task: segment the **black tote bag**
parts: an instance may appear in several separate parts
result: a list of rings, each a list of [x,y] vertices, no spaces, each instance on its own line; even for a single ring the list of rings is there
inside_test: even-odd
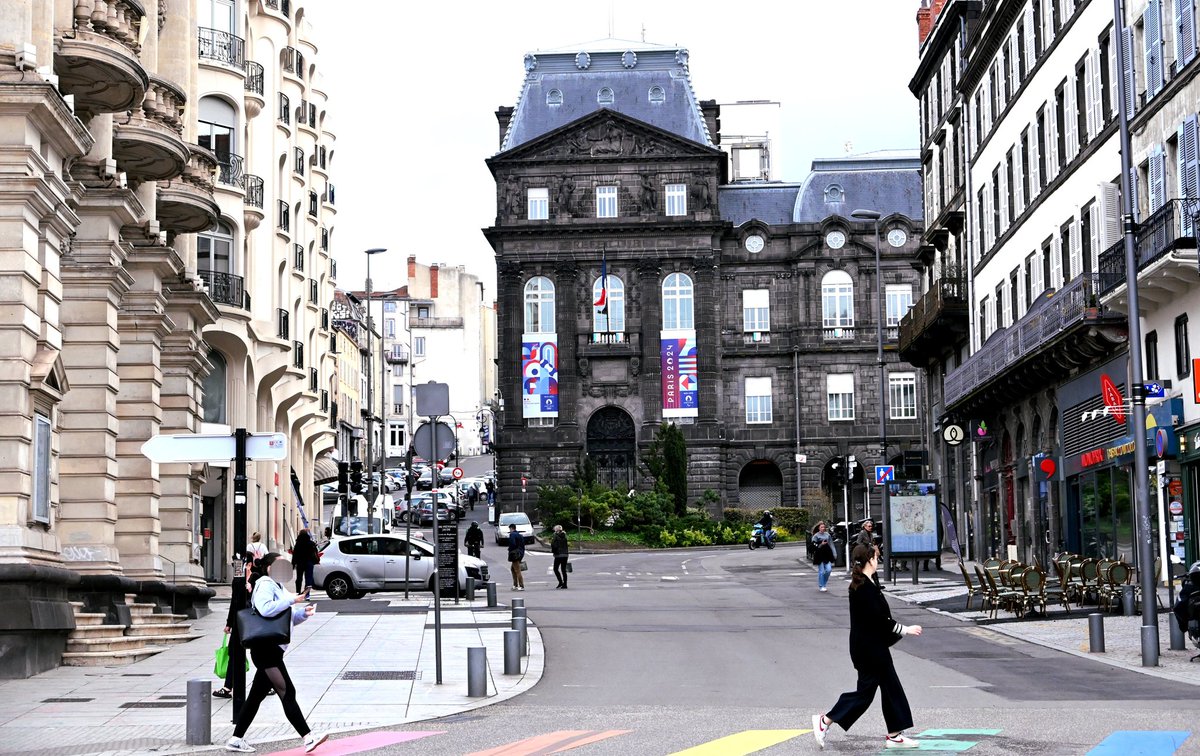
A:
[[[242,644],[249,649],[269,645],[285,645],[289,643],[292,624],[292,607],[288,607],[274,617],[262,617],[252,605],[251,608],[240,610],[236,616]]]

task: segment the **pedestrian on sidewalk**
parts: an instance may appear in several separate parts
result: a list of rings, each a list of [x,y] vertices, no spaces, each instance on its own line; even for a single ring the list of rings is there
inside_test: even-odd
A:
[[[250,562],[255,562],[265,556],[268,552],[266,545],[262,541],[261,533],[256,531],[252,534],[250,543],[246,544],[246,560]]]
[[[316,544],[307,528],[303,528],[298,533],[292,552],[292,563],[296,573],[295,584],[297,594],[306,586],[311,590],[314,582],[314,569],[319,560],[319,554]]]
[[[554,562],[553,569],[558,582],[557,589],[568,589],[567,583],[569,552],[568,540],[562,525],[555,525],[553,529],[554,534],[552,538],[551,547]]]
[[[484,542],[484,534],[477,522],[472,521],[464,537],[464,542],[469,556],[481,558],[481,552]]]
[[[890,647],[906,635],[921,636],[922,629],[920,625],[905,626],[892,619],[886,599],[869,578],[878,570],[878,552],[872,547],[857,545],[851,555],[853,576],[849,587],[850,621],[850,656],[858,675],[856,690],[843,693],[833,708],[826,713],[812,716],[813,733],[819,747],[823,749],[827,731],[834,722],[847,732],[870,706],[878,689],[881,693],[882,709],[888,732],[885,738],[885,748],[918,748],[920,743],[905,736],[903,731],[913,726],[911,710],[891,657]]]
[[[874,525],[872,519],[868,518],[862,521],[860,529],[854,542],[857,545],[867,546],[874,549],[878,558],[879,551],[874,532]],[[883,590],[884,588],[881,584],[877,573],[872,572],[872,580],[875,586]]]
[[[257,671],[231,738],[226,742],[226,751],[251,753],[256,750],[243,740],[269,690],[274,690],[278,696],[288,720],[303,740],[306,753],[311,753],[328,738],[327,734],[313,734],[296,699],[296,689],[283,662],[286,645],[261,644],[251,647],[250,654]],[[301,624],[315,613],[315,606],[308,603],[308,592],[297,594],[288,593],[284,587],[294,578],[291,564],[272,551],[257,561],[264,575],[256,580],[249,601],[261,617],[274,617],[285,611],[290,611],[293,625]]]
[[[508,558],[513,579],[513,591],[524,591],[522,564],[525,557],[525,547],[523,535],[518,532],[515,524],[510,524],[508,535]]]
[[[479,491],[476,485],[472,484],[471,485],[468,492],[468,500],[471,511],[474,511],[475,507],[479,499]]]
[[[827,592],[827,584],[833,568],[836,555],[832,534],[828,532],[825,521],[819,521],[812,532],[813,562],[817,566],[818,588],[820,592]]]

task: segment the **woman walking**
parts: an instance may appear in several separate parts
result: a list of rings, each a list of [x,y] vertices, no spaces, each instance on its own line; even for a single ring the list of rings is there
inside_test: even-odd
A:
[[[890,647],[905,635],[918,636],[922,633],[921,625],[906,626],[892,620],[886,599],[870,579],[878,568],[878,551],[873,547],[859,545],[854,548],[851,557],[853,575],[850,586],[850,655],[858,676],[856,690],[844,693],[828,713],[813,716],[813,733],[819,747],[823,748],[827,731],[834,722],[847,732],[872,704],[877,688],[881,693],[883,715],[888,731],[885,740],[886,748],[919,748],[919,742],[906,737],[902,732],[913,725],[910,707],[892,661]]]
[[[292,562],[296,573],[295,583],[297,594],[305,585],[311,590],[314,580],[314,569],[319,560],[318,549],[307,528],[303,528],[298,534],[292,550]]]
[[[553,570],[558,582],[557,589],[568,589],[567,580],[569,557],[569,547],[567,537],[561,525],[555,525],[553,530],[554,534],[552,540],[551,547],[553,558]]]
[[[832,536],[828,531],[824,521],[819,521],[813,531],[812,539],[813,553],[813,561],[818,571],[818,590],[826,593],[828,580],[832,571],[836,556]]]
[[[285,645],[267,645],[252,646],[250,653],[256,672],[250,689],[231,738],[226,742],[226,751],[251,753],[256,750],[243,740],[269,690],[274,690],[279,697],[288,720],[303,740],[306,753],[311,753],[328,738],[327,734],[312,734],[296,699],[296,690],[284,663]],[[257,561],[264,575],[254,582],[250,603],[261,617],[274,617],[285,611],[290,611],[293,625],[299,624],[313,615],[315,607],[307,602],[309,593],[291,594],[283,586],[293,579],[291,564],[272,551]]]

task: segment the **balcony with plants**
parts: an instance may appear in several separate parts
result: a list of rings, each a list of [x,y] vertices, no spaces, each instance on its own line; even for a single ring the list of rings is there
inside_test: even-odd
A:
[[[948,269],[943,271],[924,294],[913,305],[901,320],[899,326],[899,353],[903,360],[915,365],[926,365],[941,358],[944,352],[952,350],[967,338],[969,323],[969,309],[965,276],[957,269]]]

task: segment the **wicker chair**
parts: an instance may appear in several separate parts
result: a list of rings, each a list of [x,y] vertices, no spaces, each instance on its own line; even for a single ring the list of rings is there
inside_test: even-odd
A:
[[[966,609],[970,610],[972,598],[977,594],[981,592],[981,587],[977,588],[973,582],[962,561],[958,561],[958,565],[964,581],[967,591]]]

